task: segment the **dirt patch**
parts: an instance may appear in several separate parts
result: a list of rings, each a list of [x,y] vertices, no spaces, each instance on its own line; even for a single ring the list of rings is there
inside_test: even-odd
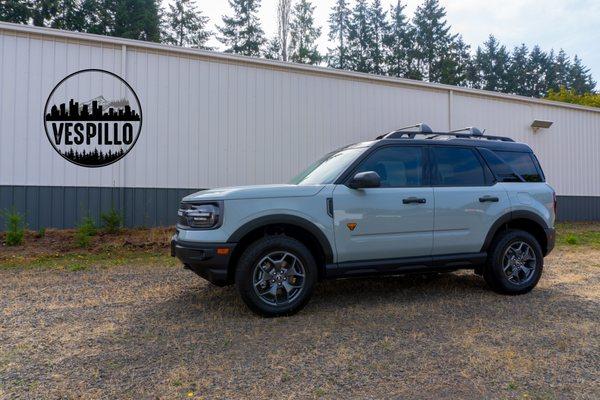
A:
[[[0,398],[162,398],[416,398],[597,399],[600,392],[600,264],[600,250],[583,246],[560,246],[546,261],[546,269],[538,287],[527,296],[500,296],[487,289],[482,279],[468,272],[448,274],[436,278],[415,276],[321,282],[307,308],[292,318],[264,319],[252,315],[239,300],[233,288],[216,288],[162,256],[107,268],[96,266],[77,271],[44,268],[0,269]]]

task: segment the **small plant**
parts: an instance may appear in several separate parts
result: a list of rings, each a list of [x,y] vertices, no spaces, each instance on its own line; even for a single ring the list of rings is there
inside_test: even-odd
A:
[[[123,220],[121,215],[112,207],[107,213],[101,213],[101,219],[103,223],[104,228],[107,233],[113,234],[118,232],[122,226]]]
[[[11,246],[17,246],[22,244],[24,236],[24,229],[25,225],[23,216],[19,213],[13,209],[10,211],[5,211],[3,214],[6,221],[6,245]]]
[[[89,247],[91,241],[91,237],[97,235],[97,229],[91,217],[85,217],[82,221],[80,225],[78,225],[77,230],[75,235],[75,239],[78,246],[83,248],[85,247]]]
[[[576,245],[579,243],[579,239],[576,235],[572,234],[568,234],[565,239],[566,243],[570,245]]]
[[[46,232],[46,228],[44,227],[40,227],[37,232],[35,237],[39,239],[45,237]]]

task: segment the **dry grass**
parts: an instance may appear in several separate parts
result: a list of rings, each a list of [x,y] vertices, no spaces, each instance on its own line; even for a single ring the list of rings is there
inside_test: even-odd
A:
[[[108,249],[100,247],[85,255],[76,249],[67,250],[47,266],[45,251],[25,252],[26,259],[17,262],[2,249],[0,264],[0,398],[327,398],[483,398],[530,399],[599,398],[600,388],[600,250],[592,240],[600,225],[562,225],[558,248],[546,260],[546,271],[538,287],[528,295],[513,297],[499,296],[488,290],[481,279],[467,272],[427,278],[417,276],[322,282],[306,309],[292,318],[262,319],[251,314],[238,299],[233,288],[214,288],[159,253],[160,244],[149,249],[129,245]],[[566,244],[566,235],[573,233],[581,237],[577,244]],[[79,256],[81,268],[67,268]],[[104,244],[121,241],[104,238]],[[119,254],[115,261],[106,253]]]

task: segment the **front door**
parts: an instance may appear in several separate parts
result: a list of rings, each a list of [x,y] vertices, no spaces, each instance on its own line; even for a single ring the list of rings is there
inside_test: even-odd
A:
[[[401,145],[390,145],[374,150],[357,168],[352,174],[369,171],[377,172],[381,179],[381,188],[353,189],[345,185],[337,185],[333,193],[334,225],[335,240],[338,262],[391,259],[430,256],[432,251],[434,206],[433,190],[429,185],[425,168],[428,153],[423,146]]]

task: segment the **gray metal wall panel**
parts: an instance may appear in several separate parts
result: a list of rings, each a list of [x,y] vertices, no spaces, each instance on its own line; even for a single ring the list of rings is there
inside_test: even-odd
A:
[[[559,221],[600,221],[600,197],[588,196],[557,196],[557,215]]]
[[[124,214],[124,225],[130,227],[170,226],[174,224],[176,219],[176,211],[181,198],[198,190],[195,189],[147,188],[68,187],[27,186],[0,186],[0,211],[7,211],[13,209],[24,215],[28,229],[37,229],[41,227],[56,228],[73,228],[85,217],[90,216],[96,223],[100,224],[100,214],[108,211],[113,207]],[[4,219],[0,216],[0,231],[5,229]]]

